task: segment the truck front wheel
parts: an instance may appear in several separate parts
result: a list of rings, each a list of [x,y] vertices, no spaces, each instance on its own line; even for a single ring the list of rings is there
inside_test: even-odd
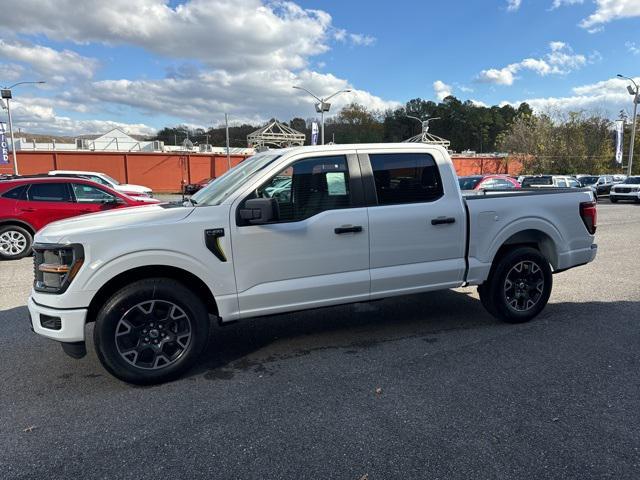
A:
[[[497,318],[510,323],[520,323],[528,321],[537,316],[545,307],[549,299],[552,288],[552,275],[551,268],[547,260],[538,250],[528,247],[521,247],[507,252],[502,258],[498,259],[494,269],[480,294],[489,313]]]
[[[209,330],[208,312],[203,302],[180,282],[167,278],[152,278],[134,282],[118,291],[104,304],[98,313],[94,331],[94,342],[97,354],[104,367],[113,375],[126,382],[136,384],[156,384],[175,379],[191,367],[206,347]]]

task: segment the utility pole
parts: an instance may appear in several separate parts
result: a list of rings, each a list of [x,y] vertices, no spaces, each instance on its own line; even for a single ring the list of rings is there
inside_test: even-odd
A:
[[[13,129],[11,112],[10,107],[10,100],[12,97],[12,93],[11,89],[17,86],[27,84],[43,84],[47,82],[41,81],[26,81],[24,82],[19,82],[7,87],[2,88],[0,93],[1,98],[6,100],[6,106],[8,115],[10,135],[11,139],[11,146],[12,154],[14,165],[14,174],[19,175],[17,159]]]
[[[325,112],[329,112],[331,104],[327,101],[337,95],[343,93],[347,93],[351,92],[351,89],[346,89],[340,90],[324,98],[320,98],[305,88],[297,86],[293,86],[294,89],[302,90],[310,95],[319,102],[315,105],[316,112],[321,114],[321,144],[324,145],[325,143],[324,130],[325,132],[324,117]]]
[[[231,168],[230,152],[229,135],[228,115],[229,114],[225,113],[225,121],[226,141],[226,150],[227,156],[228,170],[232,169]]]

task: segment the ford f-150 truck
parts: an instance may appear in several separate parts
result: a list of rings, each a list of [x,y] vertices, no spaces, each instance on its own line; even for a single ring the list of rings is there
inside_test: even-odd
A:
[[[175,378],[195,363],[207,344],[211,320],[223,323],[253,317],[477,284],[481,302],[494,317],[513,323],[531,320],[545,307],[552,289],[552,274],[591,262],[595,257],[596,206],[591,191],[575,189],[510,190],[463,197],[447,150],[437,146],[408,143],[303,147],[262,152],[248,159],[181,204],[162,204],[90,215],[53,223],[35,235],[35,282],[28,304],[33,331],[62,343],[65,352],[79,359],[86,354],[85,326],[95,321],[93,339],[98,357],[107,370],[124,381],[141,384],[156,383]]]

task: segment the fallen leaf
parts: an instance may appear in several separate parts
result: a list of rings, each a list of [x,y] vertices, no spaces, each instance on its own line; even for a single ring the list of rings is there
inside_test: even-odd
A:
[[[24,429],[23,428],[23,432],[29,433],[33,431],[36,427],[37,426],[30,426],[28,427]]]
[[[375,392],[377,395],[381,395],[382,393],[382,389],[381,387],[377,387],[375,390]]]

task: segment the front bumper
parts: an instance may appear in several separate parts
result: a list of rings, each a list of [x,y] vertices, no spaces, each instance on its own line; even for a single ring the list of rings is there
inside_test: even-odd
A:
[[[62,342],[83,342],[85,339],[85,326],[87,314],[87,309],[71,309],[71,310],[51,308],[38,304],[30,297],[28,301],[28,306],[32,327],[34,332],[45,337]],[[60,319],[60,329],[45,328],[42,324],[42,319],[41,315]]]
[[[636,201],[640,200],[640,192],[632,192],[626,193],[611,191],[609,195],[610,199],[619,200],[632,200]]]

